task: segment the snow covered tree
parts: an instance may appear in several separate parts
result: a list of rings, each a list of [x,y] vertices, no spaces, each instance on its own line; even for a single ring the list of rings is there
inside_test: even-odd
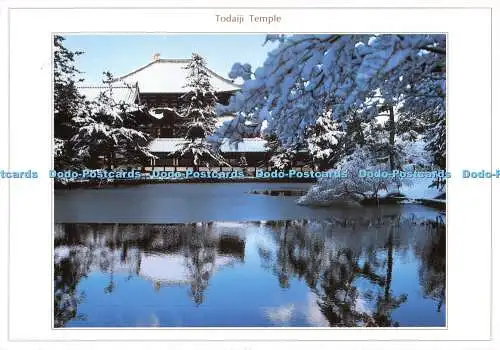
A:
[[[187,130],[186,139],[193,140],[200,138],[204,138],[212,134],[215,130],[216,121],[215,106],[217,102],[215,91],[211,84],[209,74],[204,59],[197,54],[193,54],[192,58],[185,68],[188,72],[186,85],[183,86],[191,90],[182,97],[184,103],[178,112],[184,119],[187,126]]]
[[[266,132],[275,135],[285,149],[291,149],[304,143],[308,130],[315,125],[324,110],[332,109],[332,119],[346,124],[346,161],[350,166],[356,164],[355,156],[363,156],[358,162],[369,169],[398,169],[404,166],[405,148],[401,138],[420,140],[422,131],[427,144],[426,150],[433,154],[434,164],[441,168],[445,166],[446,147],[445,142],[445,101],[446,93],[445,78],[446,44],[444,35],[291,35],[268,38],[279,43],[277,48],[271,51],[263,65],[250,74],[246,65],[233,66],[232,75],[239,75],[245,80],[241,92],[232,97],[229,105],[218,109],[219,113],[238,112],[237,118],[220,129],[220,137],[240,138],[249,131],[246,125],[267,123]],[[316,195],[344,197],[346,193],[366,193],[369,187],[379,188],[388,184],[368,182],[353,172],[347,191],[343,180],[325,181]],[[387,113],[387,122],[378,122],[381,113]],[[413,119],[415,128],[403,124]]]
[[[292,149],[286,149],[280,146],[274,150],[274,152],[269,160],[269,166],[274,169],[281,170],[288,170],[292,169],[296,156],[296,150]]]
[[[139,158],[143,160],[155,156],[149,153],[147,146],[149,139],[146,134],[134,128],[134,113],[140,112],[140,106],[116,100],[113,94],[113,87],[110,82],[112,77],[109,73],[105,73],[105,80],[108,84],[108,88],[100,94],[96,101],[92,101],[88,103],[87,113],[73,118],[73,122],[79,129],[71,139],[75,148],[87,167],[94,168],[99,168],[99,157],[104,158],[109,169],[120,164],[130,165]],[[118,154],[121,161],[116,160]]]
[[[332,167],[336,163],[338,162],[343,155],[344,149],[344,139],[345,133],[342,129],[342,125],[338,121],[331,119],[330,110],[318,118],[314,126],[308,129],[306,136],[306,143],[308,151],[312,158],[312,162],[316,170],[325,170]]]
[[[271,155],[268,164],[271,168],[279,170],[288,170],[292,168],[296,158],[297,152],[297,148],[285,148],[278,139],[275,135],[265,135],[266,143],[266,147]]]
[[[423,126],[425,139],[428,144],[426,148],[432,154],[434,164],[444,170],[446,166],[446,107],[445,103],[446,99],[446,63],[445,40],[444,36],[438,36],[439,40],[432,45],[426,46],[412,61],[412,65],[404,65],[401,69],[406,67],[406,74],[401,73],[401,80],[400,84],[404,89],[401,100],[401,105],[398,109],[398,113],[401,117],[409,119]]]
[[[375,172],[390,172],[390,166],[386,163],[378,163],[373,160],[373,156],[367,148],[359,148],[350,155],[342,159],[334,170],[339,171],[345,171],[346,177],[333,176],[320,178],[317,184],[313,185],[308,192],[297,201],[298,204],[303,205],[328,206],[336,203],[345,202],[357,203],[365,199],[376,198],[381,190],[389,191],[393,187],[401,185],[400,179],[388,177],[359,177],[360,171]]]
[[[393,107],[389,105],[384,105],[379,108],[380,113],[387,112],[386,115],[381,114],[377,115],[383,119],[376,118],[362,123],[364,147],[371,152],[373,160],[377,163],[387,163],[391,170],[402,168],[401,167],[400,151],[396,145],[396,123],[395,121]],[[387,120],[383,120],[386,116]]]
[[[147,135],[135,129],[134,114],[139,112],[141,107],[115,100],[112,85],[100,95],[96,101],[89,101],[78,91],[77,83],[84,81],[79,76],[79,71],[75,65],[75,58],[84,52],[79,51],[73,52],[63,46],[64,37],[54,35],[54,157],[56,169],[71,169],[84,167],[99,168],[99,157],[106,158],[108,167],[116,166],[120,163],[130,165],[144,159],[146,157],[152,157],[146,148]],[[110,74],[106,72],[104,81],[109,82],[112,78]]]
[[[215,132],[217,119],[215,108],[218,100],[213,87],[210,81],[210,76],[204,60],[200,55],[193,53],[192,58],[185,68],[188,72],[186,86],[190,90],[182,97],[182,102],[180,108],[175,112],[179,117],[183,119],[186,130],[185,138],[187,142],[181,144],[179,149],[174,154],[182,156],[190,155],[193,160],[193,165],[197,170],[204,161],[207,165],[212,159],[220,164],[225,162],[214,145],[205,139]]]
[[[64,37],[55,34],[53,47],[54,55],[54,155],[54,165],[56,169],[69,169],[74,167],[78,161],[73,151],[70,140],[75,131],[75,127],[72,121],[73,117],[81,115],[85,107],[85,99],[78,91],[76,84],[82,80],[79,76],[80,72],[75,66],[75,58],[84,52],[78,51],[72,51],[68,49],[63,45]]]
[[[238,62],[234,64],[233,65],[228,75],[230,79],[236,79],[240,77],[245,81],[251,79],[253,74],[251,65],[247,63],[243,64],[242,64]]]
[[[325,109],[332,108],[332,118],[341,120],[353,110],[362,112],[366,118],[374,117],[378,114],[379,102],[373,99],[378,93],[385,102],[391,101],[393,107],[402,104],[406,113],[419,113],[426,110],[435,119],[432,134],[441,135],[445,108],[445,35],[340,35],[296,35],[267,37],[271,41],[279,41],[278,47],[270,52],[264,64],[252,73],[248,72],[249,66],[239,64],[232,69],[233,79],[237,74],[245,80],[242,90],[231,98],[229,106],[218,108],[219,113],[238,113],[236,120],[221,128],[219,137],[241,138],[243,133],[248,132],[244,126],[249,119],[253,124],[268,121],[267,132],[276,134],[285,148],[303,143],[308,128],[314,125]],[[444,154],[442,139],[436,139],[434,149]]]
[[[72,51],[68,49],[63,45],[64,37],[55,34],[53,47],[54,53],[54,129],[55,137],[64,140],[70,139],[73,129],[71,123],[72,118],[80,113],[84,102],[84,97],[78,91],[76,84],[84,80],[78,76],[81,72],[75,67],[75,58],[83,53],[82,51]]]

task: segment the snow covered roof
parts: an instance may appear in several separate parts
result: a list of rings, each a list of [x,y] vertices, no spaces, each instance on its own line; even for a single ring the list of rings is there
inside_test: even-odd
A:
[[[244,153],[261,152],[267,152],[268,150],[266,146],[267,141],[263,139],[259,138],[246,138],[242,141],[237,143],[232,143],[227,139],[224,140],[221,146],[221,152],[240,152]]]
[[[163,284],[171,285],[172,284],[187,284],[191,282],[193,278],[190,274],[188,267],[186,265],[186,259],[184,255],[177,254],[157,256],[153,255],[141,254],[140,275],[145,278]],[[213,272],[218,270],[224,267],[239,262],[236,258],[229,256],[216,255],[212,264],[208,264],[203,268],[213,268]]]
[[[113,79],[112,82],[125,82],[133,85],[137,84],[141,93],[187,93],[189,89],[184,87],[188,71],[184,67],[192,60],[188,59],[162,59],[158,58],[146,65],[139,68],[128,74]],[[211,80],[211,84],[217,92],[229,92],[239,90],[240,86],[225,78],[219,75],[213,71],[207,68]]]
[[[221,146],[220,150],[224,153],[234,152],[245,153],[266,152],[269,150],[265,147],[266,141],[260,138],[246,138],[242,141],[237,143],[231,143],[228,139],[224,140]],[[182,144],[186,142],[186,140],[182,138],[156,138],[149,144],[149,148],[150,152],[157,153],[169,153],[174,152],[179,149]]]
[[[112,96],[117,103],[122,102],[130,104],[133,104],[137,96],[138,92],[137,87],[133,85],[128,85],[120,82],[111,84],[112,90]],[[77,86],[78,91],[83,95],[87,97],[88,100],[93,100],[97,99],[102,92],[106,92],[109,88],[109,84],[102,84],[104,85],[84,86]]]

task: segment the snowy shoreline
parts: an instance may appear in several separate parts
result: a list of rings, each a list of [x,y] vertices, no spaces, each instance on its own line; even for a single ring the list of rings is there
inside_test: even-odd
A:
[[[297,199],[297,205],[316,207],[325,207],[341,205],[347,205],[360,207],[374,205],[414,203],[433,207],[444,210],[446,207],[445,192],[439,190],[435,187],[430,187],[432,183],[433,179],[425,178],[420,178],[404,183],[397,187],[393,185],[378,191],[374,197],[372,193],[351,192],[339,193],[336,189],[330,188],[319,183],[313,185],[306,194]]]
[[[152,179],[151,178],[108,180],[96,180],[76,181],[64,183],[58,182],[54,182],[54,187],[60,189],[69,189],[86,188],[90,189],[101,188],[126,187],[132,187],[140,185],[153,184],[204,184],[217,183],[224,184],[247,183],[267,183],[271,184],[276,183],[281,183],[285,184],[290,183],[307,183],[314,184],[316,180],[307,178],[301,179],[293,179],[293,182],[289,179],[261,178],[251,177],[243,177],[239,178],[211,178],[207,179],[191,178]]]
[[[246,178],[222,179],[198,179],[194,178],[188,179],[141,179],[105,181],[85,181],[66,183],[68,184],[55,183],[55,188],[59,190],[108,190],[139,187],[145,185],[165,185],[174,184],[199,185],[206,184],[233,185],[245,183],[266,184],[281,184],[280,188],[265,188],[261,190],[252,190],[246,193],[259,196],[289,196],[298,198],[294,201],[299,205],[314,207],[331,207],[340,206],[365,207],[387,205],[394,205],[415,204],[446,210],[446,199],[435,198],[442,196],[444,192],[439,191],[434,188],[428,188],[429,182],[424,180],[410,186],[405,184],[398,190],[394,190],[389,193],[386,191],[381,191],[378,198],[366,198],[360,201],[346,200],[345,198],[333,199],[326,201],[318,201],[314,203],[305,204],[301,204],[300,200],[306,196],[316,183],[310,179],[290,181],[289,179],[272,179],[266,178],[244,177]],[[298,190],[290,189],[289,185],[293,186],[295,184],[311,185],[311,187]]]

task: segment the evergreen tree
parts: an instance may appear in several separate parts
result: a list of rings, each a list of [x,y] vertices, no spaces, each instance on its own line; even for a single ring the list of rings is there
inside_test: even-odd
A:
[[[83,53],[82,51],[72,51],[68,49],[63,45],[64,37],[55,34],[53,47],[54,55],[54,165],[55,169],[66,169],[76,167],[78,160],[73,150],[73,146],[70,140],[75,131],[75,126],[73,122],[73,117],[83,115],[85,108],[85,99],[78,91],[76,84],[84,80],[79,77],[80,72],[75,66],[75,58]]]
[[[297,156],[297,148],[285,148],[275,135],[265,135],[266,143],[266,147],[271,155],[268,164],[271,168],[279,170],[289,170],[292,168]]]
[[[140,106],[115,99],[111,82],[112,78],[111,74],[106,72],[104,82],[108,84],[108,88],[100,94],[97,100],[88,103],[87,113],[83,116],[73,118],[73,122],[78,128],[71,140],[75,148],[87,167],[96,169],[100,167],[99,157],[102,157],[105,161],[104,165],[110,168],[120,165],[135,165],[134,163],[141,163],[149,157],[156,157],[148,152],[147,144],[150,139],[146,134],[135,129],[135,117],[138,113],[142,113]]]
[[[195,169],[199,168],[203,162],[208,165],[210,160],[214,160],[219,164],[224,162],[222,157],[212,144],[206,141],[206,138],[214,134],[216,128],[217,116],[215,112],[215,107],[217,103],[217,97],[214,89],[210,81],[210,76],[204,60],[200,55],[194,53],[190,61],[185,68],[188,72],[187,79],[185,87],[189,89],[189,92],[182,96],[182,104],[176,114],[184,120],[186,132],[185,138],[187,142],[181,144],[179,149],[174,154],[182,157],[188,155],[192,157]]]
[[[312,158],[312,162],[316,170],[325,170],[330,168],[340,160],[344,152],[344,139],[345,133],[342,129],[342,125],[337,121],[331,118],[330,112],[326,112],[318,118],[314,126],[307,130],[306,143],[309,153]]]
[[[107,90],[101,93],[96,101],[89,101],[79,92],[77,84],[84,81],[79,76],[80,72],[75,65],[75,58],[84,53],[80,51],[72,51],[63,46],[64,37],[55,35],[54,40],[54,155],[55,169],[71,169],[85,167],[96,168],[100,166],[98,157],[105,157],[108,167],[124,164],[131,165],[135,163],[140,163],[147,157],[154,157],[148,151],[146,145],[148,140],[147,135],[135,129],[135,115],[141,112],[139,106],[121,101],[116,101],[113,95],[113,87],[110,83]],[[105,82],[109,83],[112,79],[111,74],[105,72]]]

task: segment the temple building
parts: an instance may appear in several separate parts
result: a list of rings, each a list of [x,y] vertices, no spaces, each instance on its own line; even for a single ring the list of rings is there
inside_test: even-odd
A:
[[[184,141],[185,131],[181,122],[173,111],[182,101],[181,97],[189,91],[185,86],[188,72],[185,68],[191,59],[162,59],[159,54],[155,54],[149,63],[125,75],[114,78],[110,81],[114,100],[143,105],[145,113],[136,113],[137,128],[150,135],[153,139],[148,146],[150,152],[159,157],[150,164],[153,167],[187,167],[192,166],[192,159],[178,159],[173,157],[173,153]],[[237,144],[224,141],[220,149],[223,156],[231,166],[262,166],[269,157],[269,153],[265,146],[266,141],[259,137],[245,139]],[[241,88],[232,81],[223,77],[207,67],[212,87],[215,89],[218,102],[222,104],[227,104],[231,96]],[[90,99],[96,98],[104,89],[108,89],[109,85],[101,85],[97,86],[80,86],[80,91]],[[217,127],[234,117],[230,115],[218,117]]]

